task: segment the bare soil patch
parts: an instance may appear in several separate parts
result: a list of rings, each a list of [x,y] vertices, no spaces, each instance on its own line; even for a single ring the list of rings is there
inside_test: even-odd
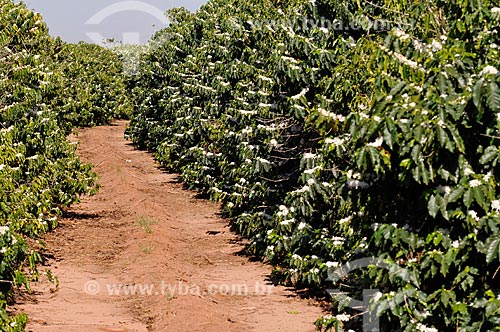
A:
[[[45,279],[34,285],[34,295],[19,296],[17,310],[28,313],[30,319],[28,331],[41,332],[80,332],[173,331],[177,332],[268,331],[315,331],[313,323],[322,313],[318,304],[311,300],[301,299],[293,292],[281,286],[274,286],[268,279],[271,267],[238,254],[243,248],[241,241],[228,227],[228,221],[218,217],[218,205],[195,197],[195,193],[183,190],[175,174],[168,174],[160,170],[149,154],[136,150],[122,137],[127,122],[119,121],[109,126],[81,130],[78,136],[80,142],[79,153],[82,159],[95,165],[102,187],[96,196],[86,198],[72,208],[61,222],[61,227],[46,237],[49,267],[61,282],[57,290]]]

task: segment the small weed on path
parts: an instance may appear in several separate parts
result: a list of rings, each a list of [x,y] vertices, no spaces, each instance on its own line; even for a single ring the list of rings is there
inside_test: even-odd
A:
[[[141,226],[145,233],[147,234],[151,234],[152,232],[151,226],[152,226],[158,223],[156,221],[153,217],[145,216],[141,216],[138,220],[137,222],[139,226]]]
[[[144,254],[148,254],[146,255],[152,254],[153,250],[151,246],[141,246],[141,250]]]

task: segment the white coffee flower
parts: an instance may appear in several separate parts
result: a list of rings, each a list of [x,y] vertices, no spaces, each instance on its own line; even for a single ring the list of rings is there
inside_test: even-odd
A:
[[[305,159],[312,159],[316,158],[316,154],[310,153],[305,153],[303,157]]]
[[[431,44],[431,47],[433,51],[438,51],[442,50],[442,44],[439,42],[435,40],[433,40]]]
[[[400,39],[401,41],[405,41],[410,38],[409,34],[408,34],[403,31],[399,29],[395,29],[397,30],[394,30],[394,35]]]
[[[333,245],[339,247],[337,246],[342,246],[344,244],[345,240],[345,238],[341,237],[332,237],[333,243],[332,243]]]
[[[282,56],[281,59],[285,61],[288,61],[294,63],[298,63],[298,61],[294,58],[286,56]]]
[[[409,66],[414,69],[419,69],[420,67],[419,63],[418,63],[407,58],[403,55],[399,53],[394,53],[394,56],[402,63]]]
[[[472,180],[469,183],[470,187],[473,188],[478,187],[482,185],[481,181],[480,181],[476,179]]]
[[[350,216],[345,218],[344,218],[338,221],[339,223],[340,224],[344,224],[349,223],[352,219],[354,217]]]
[[[314,174],[317,170],[321,170],[323,168],[319,166],[317,166],[311,169],[308,169],[304,171],[304,174]],[[313,182],[311,185],[314,184]]]
[[[500,212],[500,200],[494,200],[491,202],[491,206],[492,210],[497,211],[495,212]]]
[[[309,90],[310,89],[306,88],[304,89],[298,94],[291,97],[291,99],[296,100],[300,99],[301,97],[305,96],[305,95]],[[299,68],[300,70],[300,67]]]
[[[270,78],[262,75],[261,75],[257,77],[263,81],[272,82],[274,81]]]
[[[295,222],[295,219],[292,218],[292,219],[285,220],[279,223],[282,224],[280,225],[286,226],[291,224]]]
[[[468,215],[472,217],[474,220],[479,221],[480,219],[477,215],[477,214],[474,210],[470,210],[469,212],[468,210]]]
[[[369,187],[369,184],[363,181],[355,180],[349,180],[347,183],[347,184],[349,188],[360,189],[365,189]]]
[[[491,66],[486,66],[480,73],[479,75],[481,76],[490,75],[494,75],[498,74],[498,70],[495,67]]]
[[[337,320],[341,321],[346,322],[350,320],[351,316],[347,314],[338,314],[340,315],[336,315]]]
[[[340,264],[339,262],[329,262],[331,261],[325,263],[325,265],[329,268],[335,268],[341,265]]]
[[[435,328],[428,327],[421,323],[418,323],[416,327],[418,331],[423,332],[437,332],[439,331]]]
[[[451,188],[449,186],[445,186],[439,185],[437,188],[438,192],[440,193],[449,194],[451,192]]]
[[[7,231],[9,231],[10,228],[7,226],[0,226],[0,235],[4,235]]]
[[[331,138],[327,138],[325,141],[326,144],[331,144],[337,146],[341,145],[345,143],[345,139],[341,139],[341,138],[336,137],[332,139]]]

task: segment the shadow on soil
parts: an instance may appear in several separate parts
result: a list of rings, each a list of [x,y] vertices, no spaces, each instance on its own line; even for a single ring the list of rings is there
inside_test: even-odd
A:
[[[65,219],[80,220],[89,220],[102,218],[99,214],[82,212],[71,211],[63,211],[62,217]]]

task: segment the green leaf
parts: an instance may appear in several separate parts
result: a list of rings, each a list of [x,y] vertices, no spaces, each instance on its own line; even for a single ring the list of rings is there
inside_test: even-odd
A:
[[[482,107],[481,102],[481,97],[482,88],[484,83],[484,79],[481,79],[477,81],[473,88],[473,102],[475,106],[479,109],[483,108]]]
[[[384,125],[384,135],[383,137],[386,144],[392,149],[393,145],[393,135],[390,129],[389,130],[387,123],[385,127]]]
[[[397,85],[393,87],[389,93],[390,96],[394,96],[399,92],[407,85],[405,81],[400,81]]]
[[[450,302],[454,303],[455,301],[456,296],[454,292],[449,290],[443,289],[441,292],[441,302],[447,307]]]
[[[429,171],[428,171],[424,162],[422,161],[416,166],[419,168],[422,180],[425,185],[429,184],[431,175]]]
[[[491,81],[489,85],[488,84],[487,97],[488,106],[489,106],[491,110],[496,111],[500,110],[500,89],[496,83],[495,81]]]
[[[473,200],[473,196],[471,190],[467,190],[463,196],[463,201],[468,210],[469,209],[471,205]]]
[[[451,248],[445,253],[444,258],[441,267],[440,271],[444,277],[448,274],[449,268],[453,265],[459,264],[456,262],[457,256],[458,251],[454,248]]]
[[[380,170],[380,157],[379,153],[377,149],[373,147],[369,147],[369,154],[371,162],[376,173],[378,173]]]
[[[451,191],[447,198],[448,202],[456,202],[463,194],[465,189],[461,186],[460,186]]]
[[[415,144],[412,149],[411,155],[414,162],[417,163],[420,161],[421,145],[419,144]]]
[[[447,145],[448,137],[447,133],[446,132],[442,127],[438,126],[437,125],[438,138],[441,146],[444,147]]]
[[[2,202],[0,202],[0,208],[1,212],[3,212],[7,214],[8,212],[9,214],[9,209],[6,203]]]
[[[358,153],[357,162],[357,164],[358,168],[362,169],[366,169],[367,164],[366,163],[366,148],[361,148]]]
[[[487,263],[491,263],[492,261],[496,259],[500,259],[500,237],[496,236],[498,237],[488,239],[485,244],[486,248],[486,259]]]
[[[488,163],[498,156],[499,152],[499,150],[497,146],[491,146],[487,147],[483,155],[480,159],[480,163],[483,164],[483,165]]]
[[[465,146],[464,142],[457,129],[455,126],[452,126],[448,127],[453,138],[454,143],[455,143],[458,150],[463,153],[465,152]]]
[[[458,302],[451,305],[454,314],[456,314],[458,313],[462,315],[466,315],[468,311],[467,307],[468,308],[466,303],[460,302]]]
[[[471,189],[473,194],[474,198],[479,205],[485,210],[487,210],[488,206],[488,204],[485,199],[485,192],[484,194],[485,187],[483,186],[479,186]]]
[[[440,208],[439,204],[437,201],[436,196],[432,195],[428,202],[428,206],[429,214],[434,218],[436,218],[438,211],[439,213]]]
[[[405,159],[400,162],[400,167],[402,167],[402,168],[407,170],[411,167],[412,163],[412,160],[408,158],[409,159]]]

